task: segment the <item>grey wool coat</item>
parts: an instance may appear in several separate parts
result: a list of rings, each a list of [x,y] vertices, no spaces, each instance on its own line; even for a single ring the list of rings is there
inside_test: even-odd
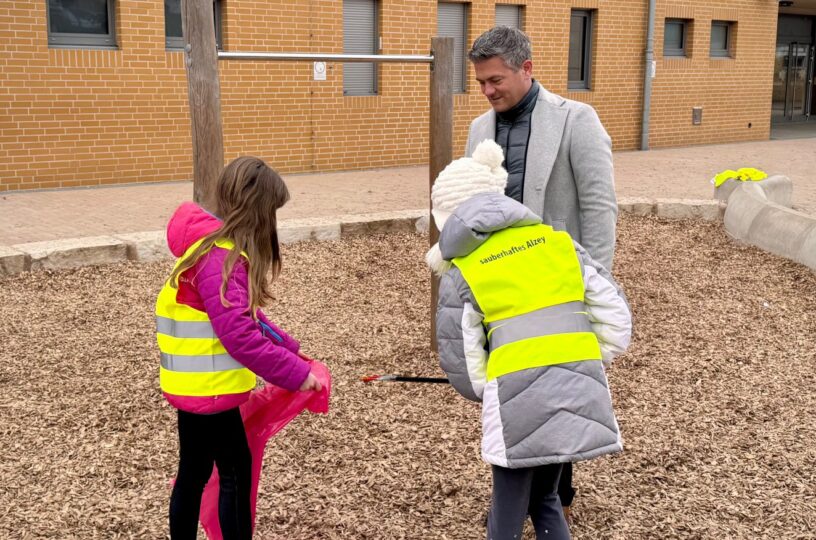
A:
[[[530,368],[505,374],[488,381],[486,374],[491,352],[484,314],[476,296],[457,265],[450,266],[441,274],[436,318],[440,364],[456,390],[466,398],[482,402],[482,458],[490,464],[510,468],[519,468],[589,459],[622,450],[622,443],[603,366],[627,348],[631,337],[631,312],[621,291],[607,270],[592,259],[580,245],[574,244],[575,252],[583,272],[584,294],[583,308],[574,315],[585,315],[600,346],[602,360],[587,360]],[[489,239],[491,235],[510,227],[536,226],[542,221],[527,208],[514,200],[497,193],[484,193],[465,200],[446,221],[440,235],[439,248],[444,261],[467,256]],[[551,333],[558,320],[544,317],[525,330],[529,337]],[[509,288],[518,277],[509,274],[506,278]]]
[[[611,270],[615,245],[615,228],[617,216],[617,203],[615,198],[611,141],[593,108],[586,104],[570,100],[549,92],[540,85],[537,101],[532,114],[530,138],[528,143],[523,196],[523,203],[556,230],[566,231],[589,252],[592,258]],[[491,109],[471,122],[465,155],[469,157],[479,143],[486,139],[496,139],[496,113]]]

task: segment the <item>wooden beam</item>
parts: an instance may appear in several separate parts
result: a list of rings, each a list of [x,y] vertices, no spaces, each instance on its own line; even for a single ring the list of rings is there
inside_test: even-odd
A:
[[[454,70],[453,62],[454,48],[453,37],[433,37],[432,42],[432,53],[434,60],[431,65],[430,82],[429,145],[429,190],[432,189],[436,177],[452,161],[453,119],[453,94],[452,90]],[[431,279],[431,350],[437,351],[435,316],[438,297],[438,278],[432,274]],[[438,232],[432,216],[430,214],[429,229],[429,238],[431,247],[438,241]]]
[[[224,165],[223,135],[220,105],[220,85],[212,0],[181,0],[182,23],[191,125],[193,160],[193,197],[196,202],[211,210],[215,210],[214,205],[215,185]]]

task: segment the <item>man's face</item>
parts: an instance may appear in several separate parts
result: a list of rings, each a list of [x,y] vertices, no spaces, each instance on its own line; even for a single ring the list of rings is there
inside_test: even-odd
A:
[[[519,70],[514,70],[506,65],[501,57],[497,56],[474,64],[474,70],[482,92],[488,100],[493,109],[497,112],[505,112],[517,104],[528,92],[532,83],[532,63],[529,59],[524,62]]]

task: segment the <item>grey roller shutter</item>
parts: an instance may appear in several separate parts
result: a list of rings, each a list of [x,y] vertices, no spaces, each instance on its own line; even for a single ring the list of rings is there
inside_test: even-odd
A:
[[[373,0],[343,0],[344,53],[351,54],[377,54],[377,2]],[[376,67],[374,63],[343,63],[343,87],[344,95],[354,96],[365,95],[373,95],[377,94]]]
[[[521,29],[521,8],[517,5],[496,5],[495,22],[496,26],[506,26]]]
[[[439,37],[452,37],[454,40],[454,59],[453,92],[458,93],[464,92],[465,88],[465,41],[467,33],[466,28],[466,11],[467,5],[462,3],[441,3],[438,4],[438,28],[437,30]]]

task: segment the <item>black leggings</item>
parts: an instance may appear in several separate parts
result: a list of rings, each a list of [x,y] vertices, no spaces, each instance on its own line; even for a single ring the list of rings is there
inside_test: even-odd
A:
[[[575,495],[576,491],[572,484],[573,470],[573,463],[568,462],[563,465],[558,487],[558,494],[563,506],[571,506]]]
[[[251,457],[243,424],[238,407],[218,414],[202,415],[178,410],[179,455],[179,467],[170,502],[170,535],[173,540],[196,539],[200,507],[203,490],[212,473],[215,462],[220,478],[219,507],[219,520],[224,540],[239,540],[250,539],[252,535],[252,524],[250,507]]]
[[[560,540],[570,540],[570,534],[557,493],[557,488],[562,464],[553,464],[529,468],[514,469],[492,466],[493,478],[493,489],[491,506],[488,518],[488,540],[508,540],[521,538],[527,515],[531,517],[537,539]]]

